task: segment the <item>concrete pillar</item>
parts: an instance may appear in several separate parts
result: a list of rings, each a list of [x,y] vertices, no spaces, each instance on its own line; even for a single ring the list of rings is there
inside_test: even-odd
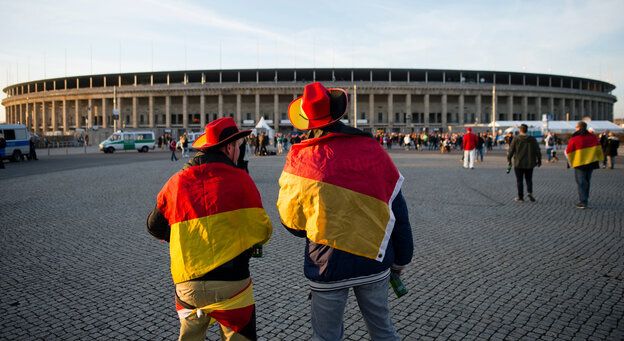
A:
[[[555,119],[554,116],[554,99],[551,95],[551,97],[549,97],[549,114],[552,115],[553,119]]]
[[[57,129],[57,124],[56,107],[55,102],[53,99],[51,102],[50,108],[51,106],[51,124],[50,128],[52,132],[56,131]]]
[[[67,109],[67,101],[68,100],[64,99],[62,101],[62,114],[61,112],[62,118],[62,128],[63,134],[67,134],[68,130],[69,126],[68,128]]]
[[[458,115],[459,115],[458,120],[458,124],[460,125],[464,125],[465,123],[464,103],[464,100],[465,102],[464,94],[460,94],[459,97],[458,103],[459,109],[458,107],[459,112]],[[483,123],[481,122],[479,121],[479,123]]]
[[[41,125],[42,136],[46,134],[47,128],[46,109],[45,101],[41,102]]]
[[[543,119],[542,118],[542,114],[541,103],[541,96],[540,98],[539,96],[535,98],[536,102],[537,118],[539,120]]]
[[[93,114],[94,110],[91,97],[88,100],[88,110],[87,115],[88,113],[87,122],[87,128],[90,129],[93,127]]]
[[[424,97],[424,126],[428,128],[430,124],[430,96],[429,94],[425,94]]]
[[[393,106],[393,93],[389,93],[388,96],[388,127],[390,132],[394,126],[395,120],[395,114]]]
[[[560,103],[560,109],[561,113],[559,117],[555,118],[558,120],[562,120],[565,119],[566,110],[565,109],[565,105],[566,103],[565,98],[561,98]]]
[[[475,98],[476,116],[478,117],[480,122],[484,123],[487,121],[483,115],[482,111],[481,96],[480,94],[479,94],[475,96]]]
[[[138,118],[137,120],[138,115],[137,110],[137,106],[138,98],[135,96],[133,96],[132,99],[132,126],[133,128],[137,128],[138,126]]]
[[[260,96],[258,92],[256,92],[255,95],[255,122],[253,123],[257,123],[260,119]]]
[[[151,93],[148,98],[148,107],[149,113],[148,112],[149,117],[148,119],[149,121],[149,127],[153,128],[155,127],[155,123],[154,104],[154,97]]]
[[[103,98],[102,99],[102,128],[107,128],[108,126],[108,117],[107,102],[105,97]]]
[[[218,118],[222,118],[223,116],[223,96],[224,95],[220,94],[218,96]]]
[[[370,119],[369,123],[371,128],[372,128],[373,134],[375,131],[374,127],[375,121],[375,113],[374,98],[374,94],[370,93],[372,94],[369,94],[369,105]]]
[[[447,94],[443,94],[441,97],[441,122],[443,129],[447,129],[447,114],[448,110],[447,105]]]
[[[183,128],[186,129],[188,128],[188,97],[187,95],[183,95],[182,98],[182,106],[183,124]]]
[[[75,99],[75,112],[74,110],[75,125],[74,125],[76,129],[80,128],[79,115],[79,100],[77,99]]]
[[[508,95],[507,98],[507,120],[514,120],[513,117],[513,97],[512,95]]]
[[[206,121],[206,116],[205,118],[206,113],[205,104],[205,96],[206,95],[202,94],[200,96],[200,126],[202,131],[206,130],[205,129]],[[236,124],[240,126],[240,122],[236,122],[238,123]],[[203,77],[202,75],[202,79],[203,81]]]
[[[406,96],[406,102],[405,104],[407,116],[406,118],[407,120],[406,124],[409,128],[413,127],[413,121],[414,119],[412,115],[413,115],[411,101],[411,95],[409,92]],[[407,132],[411,133],[411,129],[409,129]],[[409,71],[408,73],[408,82],[409,80]]]
[[[274,113],[273,118],[274,128],[276,132],[279,131],[279,96],[278,94],[274,94]]]
[[[522,99],[522,120],[528,120],[528,96],[523,96]]]
[[[33,102],[32,115],[32,131],[35,133],[39,133],[39,129],[37,109],[37,102]]]
[[[570,115],[565,119],[572,119],[572,120],[576,119],[577,114],[576,111],[576,100],[574,99],[571,100],[571,104]]]
[[[165,124],[166,128],[171,128],[171,99],[169,95],[165,96]]]

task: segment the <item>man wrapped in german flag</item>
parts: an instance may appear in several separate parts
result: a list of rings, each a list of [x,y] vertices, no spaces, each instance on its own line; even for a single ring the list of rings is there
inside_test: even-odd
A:
[[[570,166],[574,168],[579,197],[579,201],[574,206],[579,209],[584,209],[587,207],[590,188],[590,183],[593,170],[599,168],[599,162],[603,160],[603,152],[599,140],[591,133],[587,129],[587,125],[584,121],[579,121],[576,126],[576,130],[568,142],[568,145],[565,152]]]
[[[306,238],[304,269],[305,276],[310,280],[311,299],[312,339],[343,340],[343,314],[349,290],[353,289],[372,340],[399,340],[398,335],[392,324],[388,303],[389,278],[391,270],[399,273],[412,260],[413,242],[406,203],[401,192],[403,178],[384,149],[369,134],[341,123],[340,119],[347,111],[347,93],[342,89],[327,89],[317,82],[305,86],[303,95],[292,102],[289,108],[289,119],[296,128],[309,131],[307,140],[292,146],[279,181],[280,189],[277,206],[282,224],[295,236]]]
[[[156,206],[148,217],[147,229],[154,237],[170,242],[171,272],[175,286],[175,301],[181,324],[179,340],[205,340],[207,327],[215,321],[221,324],[221,340],[256,340],[255,307],[249,269],[249,263],[253,245],[266,243],[272,234],[272,225],[262,205],[260,194],[252,180],[245,171],[236,167],[235,163],[239,156],[241,140],[252,131],[239,131],[233,119],[228,117],[213,121],[206,126],[204,134],[197,138],[193,145],[199,151],[182,170],[171,177],[158,194]]]

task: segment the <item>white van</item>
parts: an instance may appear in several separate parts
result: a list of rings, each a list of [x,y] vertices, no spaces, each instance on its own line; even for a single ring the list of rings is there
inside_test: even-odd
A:
[[[99,144],[99,149],[105,153],[112,153],[121,150],[136,150],[140,152],[147,152],[155,149],[155,134],[151,131],[140,131],[126,132],[118,131]]]
[[[535,137],[538,143],[540,143],[544,138],[544,132],[542,127],[536,127],[530,126],[532,127],[528,127],[527,135]],[[511,127],[506,129],[502,135],[499,135],[499,143],[503,143],[504,139],[504,136],[510,133],[511,133],[513,137],[519,134],[519,127]]]
[[[1,156],[2,160],[9,159],[12,161],[17,161],[30,154],[30,136],[25,125],[5,124],[0,124],[0,131],[3,135],[6,141],[6,146],[3,155]]]
[[[187,135],[189,145],[189,149],[195,149],[192,147],[192,143],[200,136],[205,132],[188,132]]]

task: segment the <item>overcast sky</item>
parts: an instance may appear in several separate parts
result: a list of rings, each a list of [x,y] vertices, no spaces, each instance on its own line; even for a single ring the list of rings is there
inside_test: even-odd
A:
[[[442,4],[432,1],[268,1],[149,1],[143,0],[71,1],[14,1],[0,0],[2,11],[0,49],[0,86],[47,78],[104,73],[178,70],[254,68],[368,67],[466,69],[512,71],[569,75],[604,80],[617,85],[614,93],[621,102],[624,98],[624,70],[621,66],[624,56],[624,0],[583,1],[447,1]],[[624,103],[615,104],[616,117],[624,117]],[[0,121],[4,121],[4,106],[0,110]]]

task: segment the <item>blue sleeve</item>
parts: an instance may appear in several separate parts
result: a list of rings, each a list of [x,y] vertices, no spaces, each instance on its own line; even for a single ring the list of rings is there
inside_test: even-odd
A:
[[[391,242],[392,240],[395,255],[393,268],[401,268],[410,263],[413,256],[413,252],[414,246],[411,226],[409,219],[406,202],[401,191],[400,191],[392,204],[392,210],[396,219],[394,228],[391,237]]]

